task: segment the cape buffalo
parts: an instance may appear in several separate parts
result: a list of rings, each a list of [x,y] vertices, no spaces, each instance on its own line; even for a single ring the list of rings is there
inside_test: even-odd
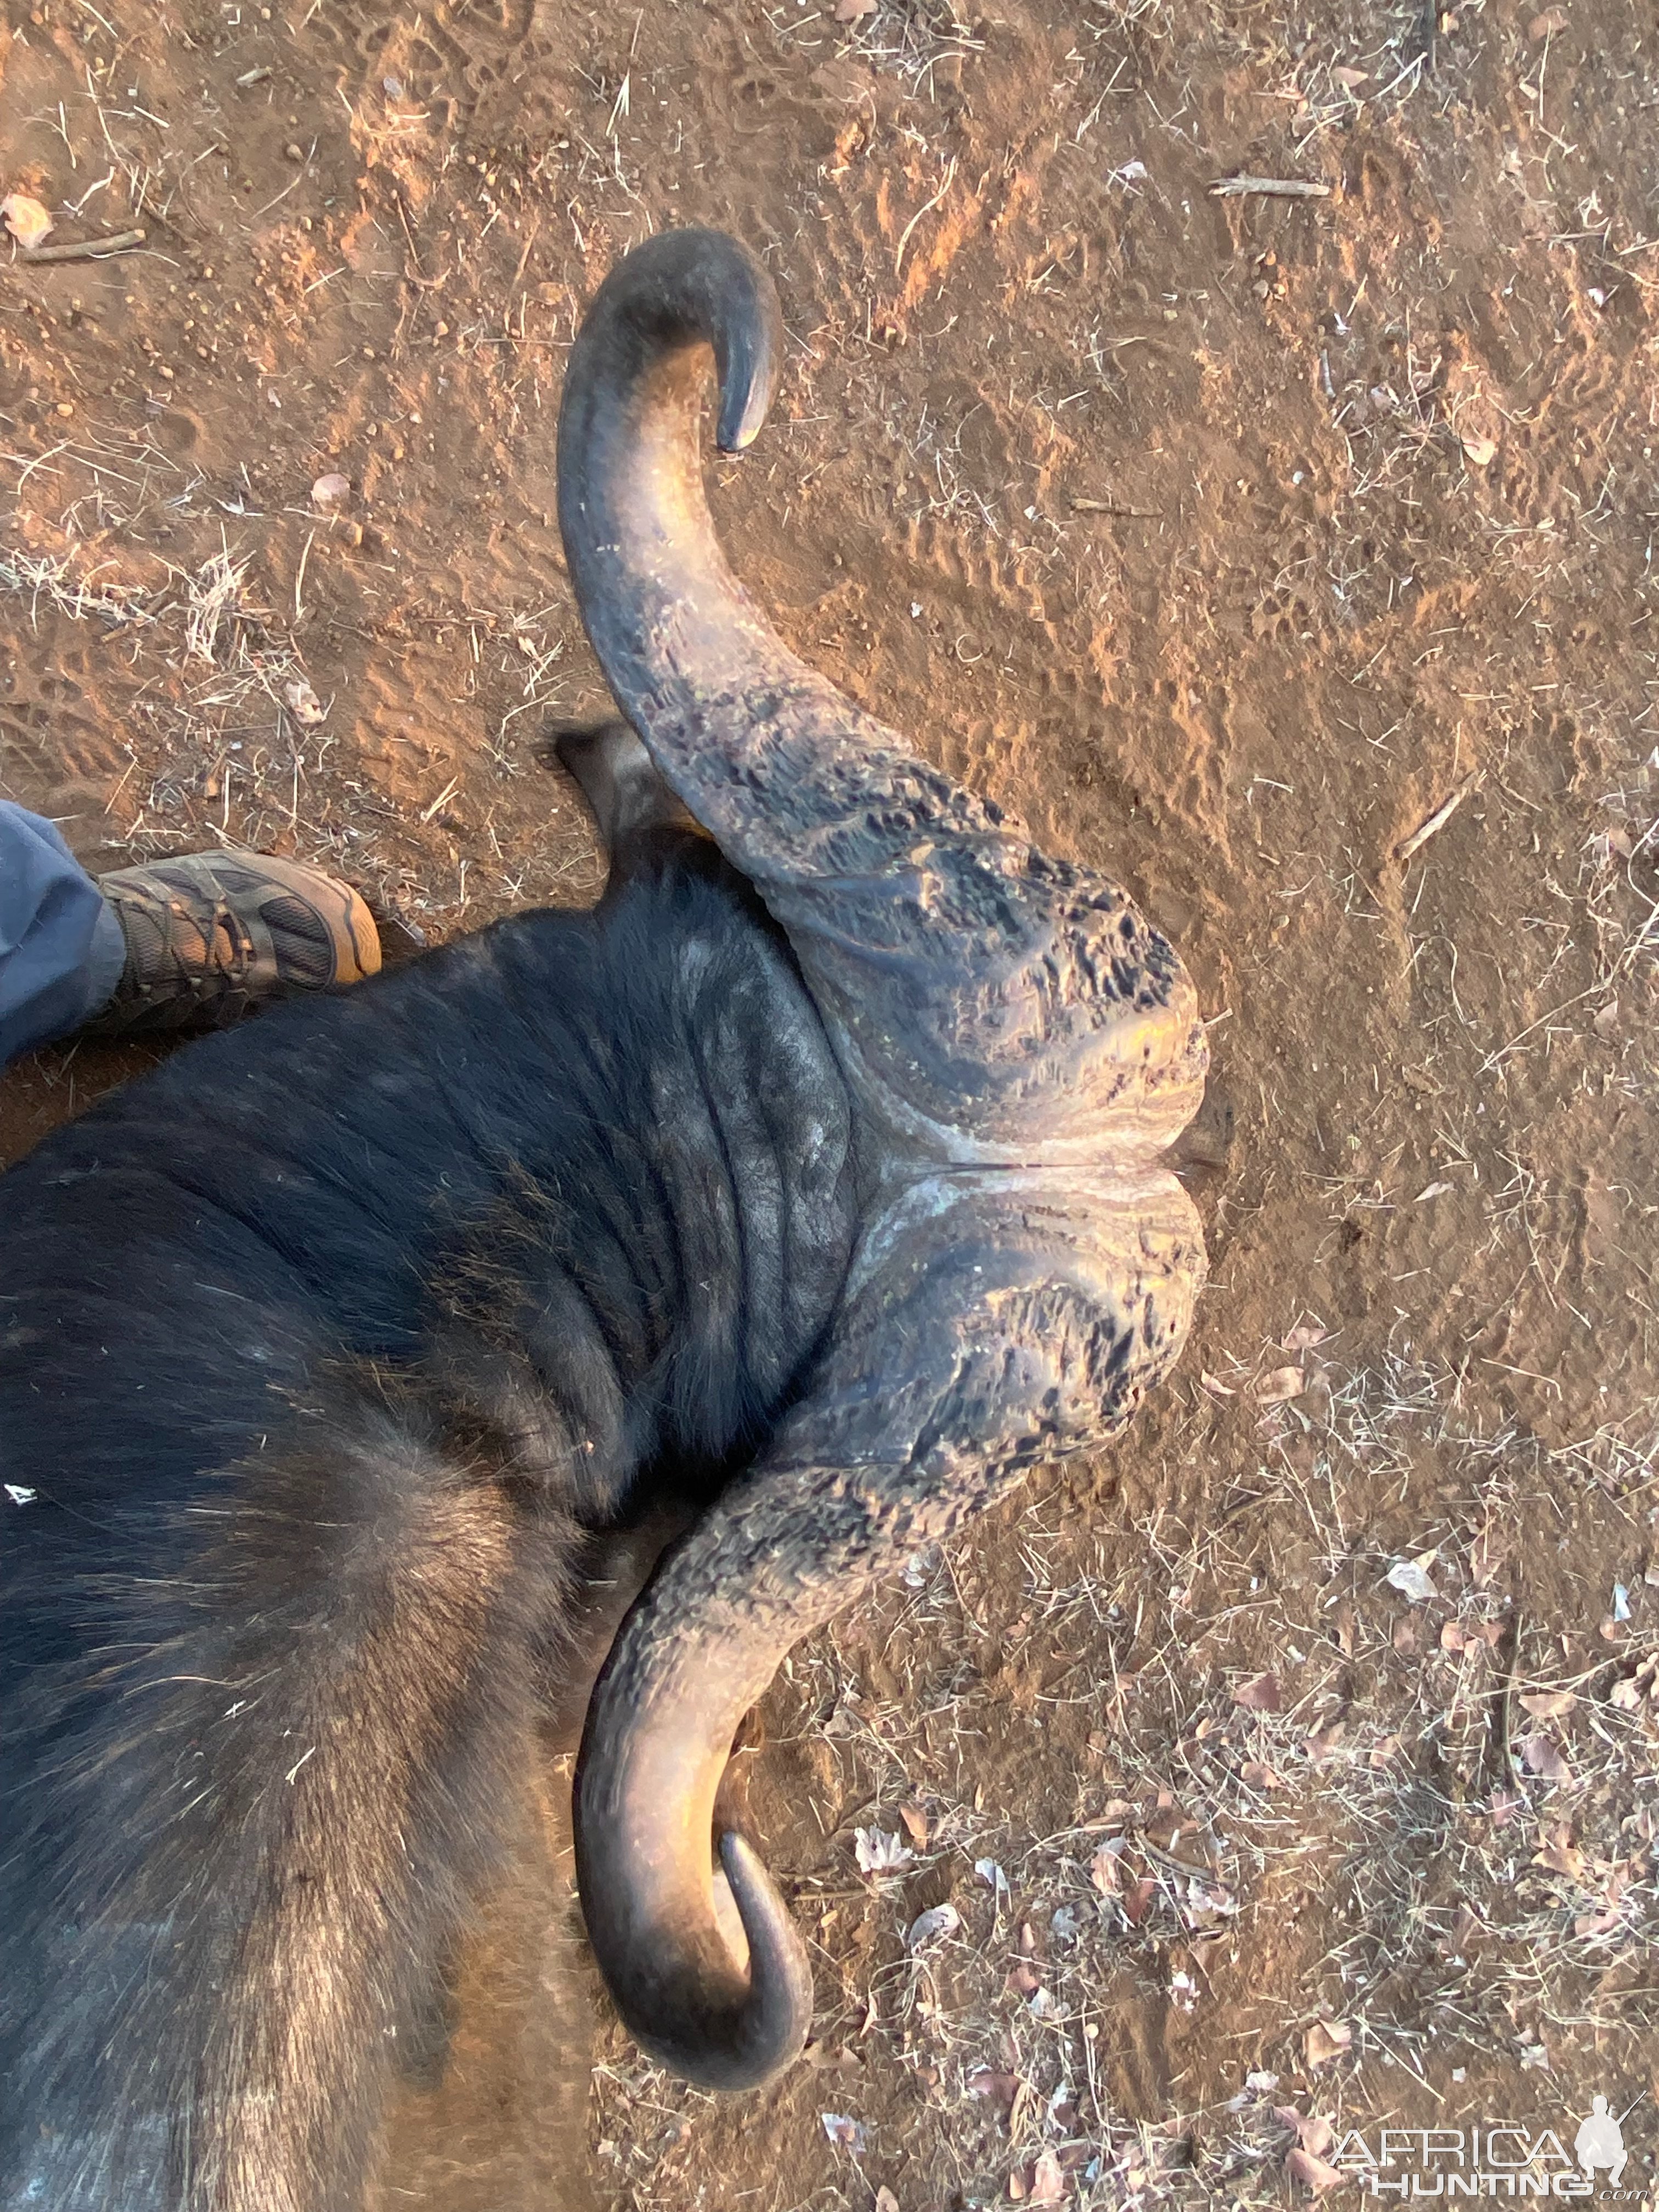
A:
[[[291,1006],[194,1045],[45,1141],[0,1186],[0,1653],[4,1718],[0,1897],[0,2203],[86,2212],[317,2212],[357,2200],[390,2046],[497,1857],[526,1722],[556,1685],[580,1544],[664,1487],[702,1507],[619,1634],[590,1706],[576,1793],[579,1880],[590,1940],[624,2018],[647,2051],[702,2083],[741,2088],[787,2065],[808,2031],[812,1990],[800,1941],[752,1848],[715,1826],[716,1790],[737,1725],[793,1641],[1042,1459],[1108,1437],[1176,1352],[1204,1265],[1197,1216],[1161,1156],[1197,1108],[1206,1061],[1193,988],[1171,950],[1110,883],[1048,856],[791,656],[730,576],[708,521],[698,450],[711,348],[723,449],[750,442],[774,394],[781,331],[770,279],[732,240],[686,230],[628,255],[596,296],[569,362],[559,433],[560,517],[579,608],[629,724],[566,745],[611,851],[611,886],[592,914],[526,913],[330,1001]]]

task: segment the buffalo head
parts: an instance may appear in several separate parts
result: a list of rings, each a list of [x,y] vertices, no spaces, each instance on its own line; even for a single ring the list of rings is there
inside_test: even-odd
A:
[[[771,281],[750,253],[718,233],[662,234],[625,258],[599,292],[570,356],[559,434],[560,520],[580,610],[616,697],[667,781],[781,925],[828,1030],[854,1108],[860,1196],[858,1238],[845,1289],[802,1394],[756,1463],[672,1556],[623,1627],[592,1702],[577,1786],[578,1873],[592,1942],[625,2020],[648,2052],[696,2081],[731,2088],[763,2082],[796,2055],[810,2023],[811,1985],[801,1945],[765,1869],[740,1835],[713,1836],[716,1793],[737,1723],[792,1644],[920,1545],[945,1536],[1041,1459],[1100,1443],[1118,1430],[1181,1346],[1205,1266],[1197,1214],[1161,1156],[1198,1108],[1206,1062],[1194,988],[1172,950],[1110,881],[1035,849],[1018,825],[939,772],[794,657],[775,635],[724,562],[704,500],[700,446],[710,366],[717,381],[716,441],[735,452],[759,432],[777,382],[783,331]],[[732,1948],[717,1884],[735,1901],[748,1955]]]

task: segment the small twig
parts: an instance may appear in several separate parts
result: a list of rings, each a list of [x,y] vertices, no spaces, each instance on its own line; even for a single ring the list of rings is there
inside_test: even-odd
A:
[[[1522,1613],[1518,1603],[1514,1607],[1510,1626],[1509,1656],[1501,1681],[1495,1686],[1493,1715],[1498,1735],[1498,1750],[1502,1766],[1517,1796],[1526,1798],[1523,1769],[1515,1750],[1515,1702],[1519,1675],[1522,1621]]]
[[[1603,988],[1599,982],[1585,988],[1532,1022],[1504,1046],[1487,1054],[1476,1073],[1482,1077],[1498,1067],[1528,1038],[1556,1020],[1563,1014],[1584,1000],[1596,994]]]
[[[306,570],[315,535],[314,529],[309,532],[301,558],[295,578],[294,596],[295,610],[295,623],[296,628],[303,618],[302,588]]]
[[[948,162],[942,183],[937,192],[914,215],[900,236],[896,252],[895,278],[901,273],[904,251],[912,234],[921,220],[943,200],[948,192],[954,179],[957,164],[956,156],[952,155]]]
[[[1419,52],[1411,58],[1420,61],[1425,71],[1432,74],[1437,62],[1438,26],[1442,0],[1423,0],[1416,30]]]
[[[1069,496],[1069,502],[1073,510],[1083,513],[1100,514],[1113,517],[1151,520],[1159,519],[1157,510],[1144,510],[1074,495]]]
[[[453,795],[459,787],[460,779],[459,775],[453,776],[426,809],[422,811],[419,817],[422,823],[429,823],[439,811]]]
[[[1477,770],[1464,779],[1417,829],[1399,844],[1394,854],[1395,860],[1403,865],[1448,823],[1464,799],[1480,781],[1480,772]]]
[[[1327,184],[1298,179],[1283,179],[1247,174],[1214,180],[1208,189],[1212,197],[1228,197],[1250,195],[1280,197],[1290,198],[1315,198],[1329,197],[1332,188]]]
[[[41,246],[21,252],[18,258],[30,264],[64,262],[85,258],[98,258],[131,250],[143,244],[147,234],[143,228],[134,228],[94,240]]]

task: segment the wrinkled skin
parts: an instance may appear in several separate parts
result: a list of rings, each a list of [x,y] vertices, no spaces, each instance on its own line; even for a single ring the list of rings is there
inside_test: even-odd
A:
[[[722,1932],[708,1849],[716,1790],[736,1725],[792,1644],[921,1544],[945,1535],[1038,1460],[1101,1443],[1118,1431],[1178,1350],[1205,1267],[1195,1210],[1160,1157],[1198,1109],[1206,1060],[1193,987],[1170,948],[1108,880],[1036,851],[1017,826],[932,767],[792,656],[767,628],[723,562],[703,497],[699,444],[711,349],[718,381],[717,441],[737,451],[758,432],[777,378],[781,327],[769,279],[750,255],[716,233],[659,236],[627,258],[597,295],[569,362],[560,432],[560,519],[580,607],[614,693],[664,778],[781,925],[840,1064],[853,1108],[858,1200],[854,1257],[821,1353],[749,1476],[728,1490],[668,1561],[622,1632],[592,1703],[577,1788],[578,1869],[591,1941],[628,2024],[652,2054],[696,2081],[732,2087],[766,2080],[798,2051],[811,2020],[805,1959],[764,1869],[735,1834],[718,1846],[750,1954],[739,1960]]]

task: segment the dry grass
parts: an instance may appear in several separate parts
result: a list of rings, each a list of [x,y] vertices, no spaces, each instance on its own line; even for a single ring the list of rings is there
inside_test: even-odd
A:
[[[96,618],[116,627],[152,623],[155,618],[147,604],[152,595],[136,586],[123,586],[107,574],[108,565],[86,572],[71,554],[40,555],[16,549],[0,548],[0,590],[21,600],[30,628],[38,628],[43,603],[73,622]]]

